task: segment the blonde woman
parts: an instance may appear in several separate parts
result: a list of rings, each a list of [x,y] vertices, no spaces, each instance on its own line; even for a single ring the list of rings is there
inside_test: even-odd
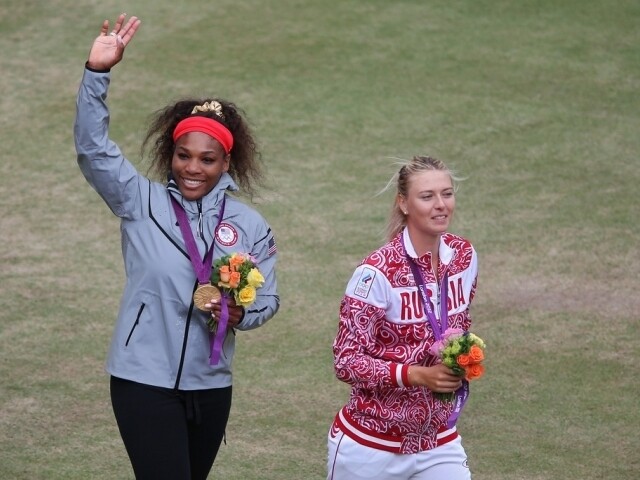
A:
[[[477,274],[477,255],[470,242],[448,231],[455,209],[455,175],[439,160],[424,156],[417,156],[401,167],[395,178],[397,191],[387,227],[388,242],[367,256],[353,274],[341,303],[338,330],[333,346],[335,370],[338,379],[351,385],[350,401],[337,413],[328,437],[328,480],[469,480],[470,476],[466,455],[455,424],[461,402],[441,401],[434,393],[456,393],[459,400],[466,398],[463,380],[428,351],[448,327],[466,330],[471,326],[470,306],[475,293]]]

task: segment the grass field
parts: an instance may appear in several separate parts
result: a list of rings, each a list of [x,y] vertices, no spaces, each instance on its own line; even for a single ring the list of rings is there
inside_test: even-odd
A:
[[[376,196],[395,171],[394,159],[427,153],[444,159],[466,177],[458,194],[454,231],[471,239],[480,255],[480,280],[473,312],[476,332],[488,342],[487,376],[473,385],[472,396],[459,422],[475,480],[640,479],[639,329],[640,325],[638,191],[640,179],[640,3],[632,0],[361,1],[145,0],[130,2],[0,0],[0,143],[2,147],[0,203],[0,479],[133,479],[112,415],[103,365],[123,282],[118,222],[85,182],[76,165],[72,135],[75,95],[87,53],[104,17],[113,20],[121,9],[144,20],[140,32],[111,76],[112,137],[141,169],[138,151],[149,113],[181,95],[210,93],[232,99],[246,110],[260,138],[269,180],[258,205],[278,235],[281,311],[266,327],[240,335],[235,367],[234,403],[226,438],[210,478],[315,480],[324,478],[326,431],[349,392],[333,375],[331,350],[339,302],[351,272],[364,255],[380,244],[392,193]]]

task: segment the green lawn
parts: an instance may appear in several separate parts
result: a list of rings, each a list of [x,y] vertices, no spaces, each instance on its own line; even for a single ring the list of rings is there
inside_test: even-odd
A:
[[[473,312],[475,331],[487,341],[487,375],[472,385],[472,394],[459,423],[475,480],[640,479],[640,378],[634,367],[640,356],[638,184],[640,180],[640,3],[631,0],[413,1],[182,1],[93,2],[2,0],[0,4],[0,138],[2,147],[0,205],[0,479],[129,479],[133,476],[112,415],[103,365],[123,283],[118,221],[86,183],[76,165],[72,134],[75,95],[89,48],[105,17],[113,21],[122,8],[143,20],[140,32],[111,76],[112,135],[132,161],[147,169],[138,152],[150,112],[183,95],[215,94],[232,100],[245,109],[259,136],[269,180],[257,205],[277,233],[281,311],[266,327],[239,335],[231,421],[211,479],[324,479],[327,428],[349,393],[333,376],[331,348],[341,295],[358,260],[380,244],[393,193],[378,194],[395,171],[396,160],[426,153],[446,160],[466,178],[458,194],[454,231],[471,239],[480,255],[480,279]]]

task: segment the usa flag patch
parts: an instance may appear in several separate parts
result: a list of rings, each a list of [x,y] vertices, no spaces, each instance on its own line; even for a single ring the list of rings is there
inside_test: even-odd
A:
[[[268,256],[272,256],[273,254],[277,253],[277,249],[275,241],[275,239],[273,236],[269,238],[268,243]]]

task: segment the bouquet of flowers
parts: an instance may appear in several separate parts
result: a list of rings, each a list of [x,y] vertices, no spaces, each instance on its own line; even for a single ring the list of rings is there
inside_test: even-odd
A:
[[[250,305],[255,301],[257,293],[256,292],[263,284],[265,280],[263,276],[257,267],[254,260],[249,254],[239,253],[234,253],[223,257],[213,262],[210,280],[211,284],[221,289],[222,293],[234,297],[236,305],[246,307]],[[207,324],[211,330],[215,331],[217,323],[210,319]]]
[[[449,328],[444,333],[442,338],[434,343],[430,348],[429,352],[440,358],[443,364],[452,369],[456,375],[463,377],[468,381],[476,379],[480,377],[484,374],[484,365],[481,363],[484,359],[485,342],[481,338],[474,334],[455,328]],[[455,392],[450,393],[435,393],[436,397],[445,400],[453,400],[455,396]]]

